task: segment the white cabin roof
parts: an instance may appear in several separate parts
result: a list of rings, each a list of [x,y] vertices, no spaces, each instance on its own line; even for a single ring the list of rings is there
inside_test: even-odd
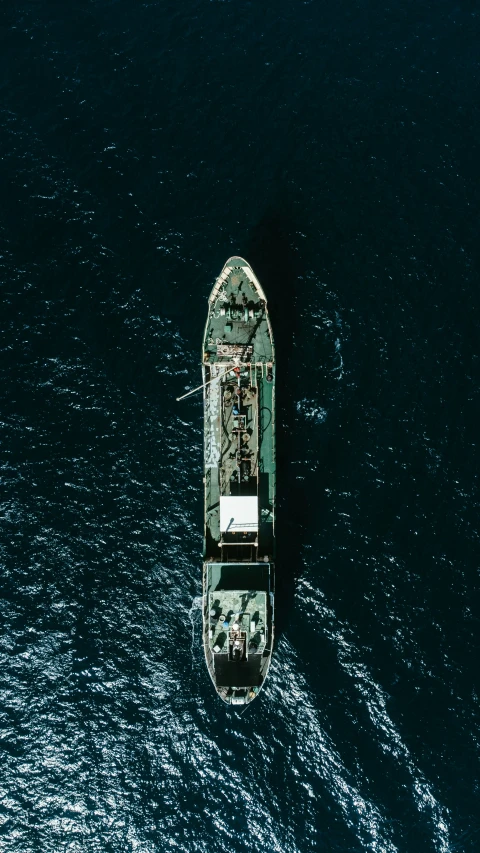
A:
[[[222,533],[229,532],[256,532],[258,529],[258,500],[257,496],[220,496],[220,530]]]

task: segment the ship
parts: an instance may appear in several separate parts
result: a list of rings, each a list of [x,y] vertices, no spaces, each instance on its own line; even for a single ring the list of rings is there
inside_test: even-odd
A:
[[[211,291],[203,343],[202,360],[204,404],[204,547],[202,608],[203,614],[203,642],[207,668],[218,695],[229,705],[247,705],[257,697],[265,681],[271,661],[274,639],[276,461],[275,456],[275,358],[273,334],[264,291],[247,260],[234,256],[226,262]]]

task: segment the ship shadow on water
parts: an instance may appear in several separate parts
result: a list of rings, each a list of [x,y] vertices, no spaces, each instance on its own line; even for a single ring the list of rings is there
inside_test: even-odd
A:
[[[301,571],[300,551],[304,531],[314,524],[318,508],[314,506],[315,496],[318,492],[318,475],[313,471],[303,479],[298,479],[292,460],[301,458],[305,437],[298,429],[298,416],[296,404],[296,379],[299,361],[295,357],[295,342],[300,339],[301,314],[303,273],[294,248],[294,236],[296,229],[293,217],[273,211],[265,215],[252,231],[246,255],[266,293],[275,343],[276,363],[276,449],[277,467],[275,628],[277,641],[288,625],[294,604],[295,585]]]

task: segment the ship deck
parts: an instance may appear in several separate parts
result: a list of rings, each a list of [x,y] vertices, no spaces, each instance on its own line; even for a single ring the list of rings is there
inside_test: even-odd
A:
[[[207,664],[217,689],[224,699],[233,694],[237,696],[244,694],[245,701],[251,701],[262,684],[269,666],[273,637],[271,598],[271,565],[264,563],[250,564],[212,563],[205,564],[204,588],[208,591],[205,602],[206,610],[204,617],[204,642]]]
[[[225,268],[212,291],[204,340],[205,412],[205,528],[206,556],[215,559],[252,561],[272,554],[275,504],[274,403],[274,347],[264,293],[243,259],[231,259],[234,264]],[[245,497],[258,496],[259,515],[257,532],[221,531],[221,497]],[[221,555],[216,549],[220,545]]]
[[[240,258],[230,258],[214,286],[209,301],[209,312],[205,331],[203,357],[205,437],[205,519],[203,635],[207,666],[218,693],[227,703],[240,704],[252,701],[263,683],[270,662],[273,639],[273,572],[275,505],[275,364],[273,340],[264,293],[248,264]]]

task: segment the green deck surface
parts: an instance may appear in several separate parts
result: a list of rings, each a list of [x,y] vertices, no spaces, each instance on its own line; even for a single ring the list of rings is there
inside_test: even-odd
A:
[[[234,258],[222,273],[212,291],[204,339],[203,362],[206,385],[205,392],[205,555],[206,559],[223,560],[225,548],[218,548],[219,542],[229,540],[220,533],[220,497],[236,494],[257,494],[259,503],[259,534],[246,540],[255,543],[254,550],[245,548],[245,560],[272,558],[274,551],[275,481],[275,418],[274,403],[275,367],[273,342],[264,295],[250,268],[243,259]],[[245,416],[244,431],[241,436],[234,431],[238,425],[232,409],[238,400],[241,414]],[[244,469],[247,473],[244,477],[236,453],[242,447],[245,451]],[[231,371],[236,364],[241,371],[240,379]],[[236,398],[237,382],[241,396]],[[238,559],[238,552],[231,557]]]

